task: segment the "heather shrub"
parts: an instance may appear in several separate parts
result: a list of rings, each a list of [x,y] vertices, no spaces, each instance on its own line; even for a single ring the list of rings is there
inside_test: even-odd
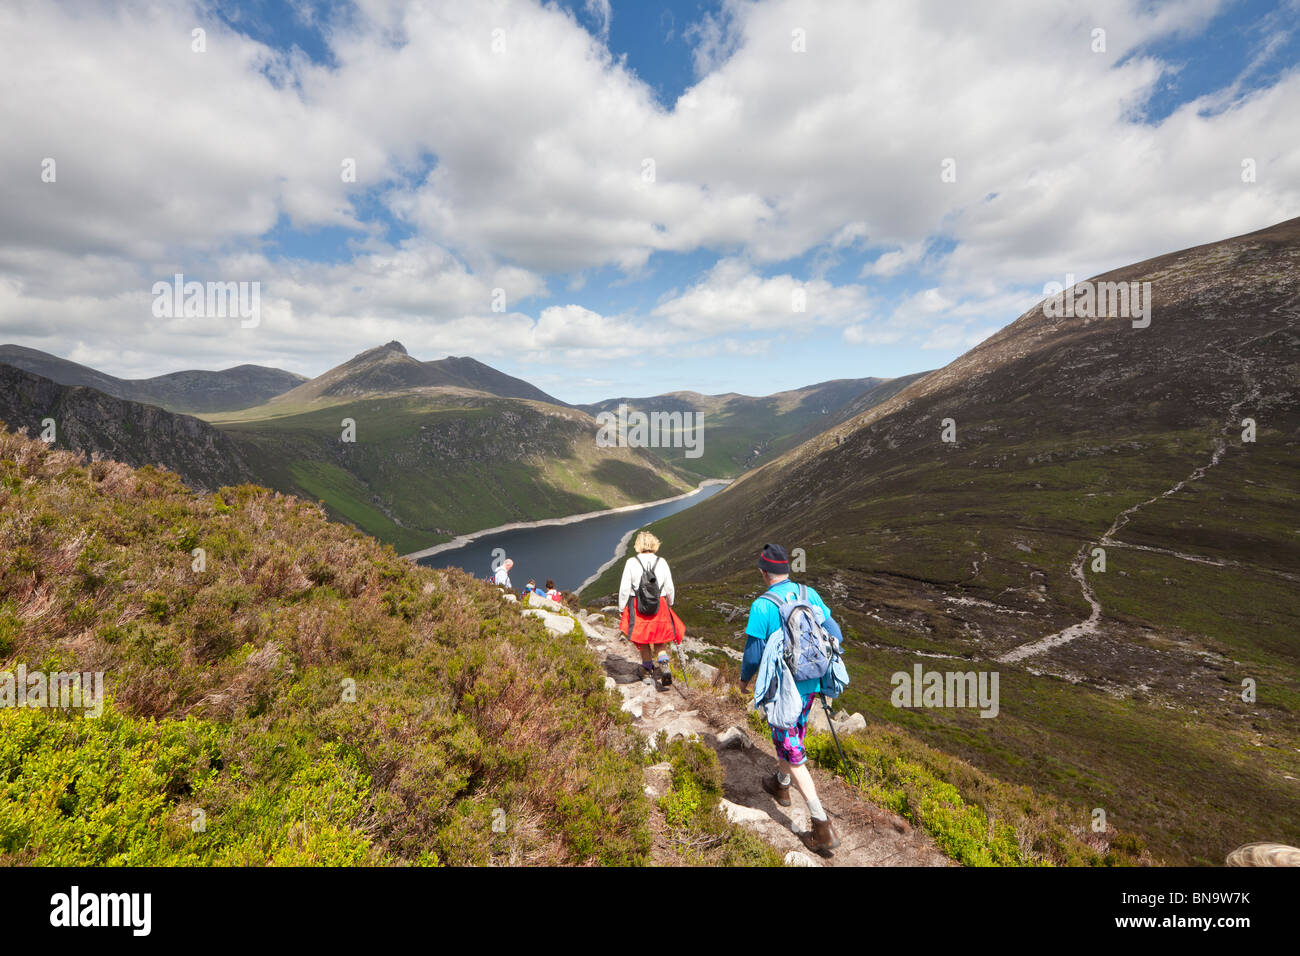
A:
[[[498,591],[461,573],[420,568],[352,529],[328,522],[319,506],[247,484],[195,496],[170,472],[94,461],[0,430],[0,671],[15,666],[103,672],[111,701],[100,718],[0,707],[0,862],[79,864],[348,864],[640,863],[649,851],[648,812],[630,719],[604,687],[603,672],[579,635],[556,637],[500,599]],[[204,549],[203,570],[195,570],[195,549]]]

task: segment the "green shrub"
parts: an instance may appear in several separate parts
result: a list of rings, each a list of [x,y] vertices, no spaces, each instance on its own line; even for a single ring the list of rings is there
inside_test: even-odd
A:
[[[673,831],[676,848],[686,862],[698,865],[747,866],[781,866],[784,858],[753,832],[728,821],[719,806],[723,790],[724,772],[716,753],[698,739],[677,738],[656,750],[656,758],[671,763],[671,788],[658,801],[665,821]]]

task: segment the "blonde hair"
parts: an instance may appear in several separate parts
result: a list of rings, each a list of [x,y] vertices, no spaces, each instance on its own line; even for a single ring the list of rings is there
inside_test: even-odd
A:
[[[636,537],[634,546],[634,550],[638,553],[642,553],[646,552],[657,553],[661,544],[659,539],[654,535],[647,531],[640,531]]]

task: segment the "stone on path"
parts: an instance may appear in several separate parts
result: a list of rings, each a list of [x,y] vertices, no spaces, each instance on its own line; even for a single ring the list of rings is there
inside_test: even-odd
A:
[[[547,629],[557,634],[566,634],[571,632],[575,625],[574,619],[565,615],[533,608],[525,608],[522,613],[540,618]]]
[[[737,726],[732,726],[717,737],[718,744],[720,749],[743,749],[753,745],[747,734]]]
[[[667,740],[671,741],[677,737],[688,739],[699,736],[700,724],[699,720],[694,718],[694,714],[691,712],[687,714],[683,714],[662,728]]]
[[[734,824],[751,825],[760,825],[770,821],[769,815],[764,811],[754,808],[739,805],[725,799],[719,801],[719,807],[726,817],[728,821]]]
[[[784,863],[786,866],[799,867],[818,867],[823,865],[809,855],[801,851],[795,850],[791,850],[784,856]]]

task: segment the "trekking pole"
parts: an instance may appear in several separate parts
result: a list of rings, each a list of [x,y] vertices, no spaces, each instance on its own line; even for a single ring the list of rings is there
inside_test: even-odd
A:
[[[675,643],[675,651],[682,668],[683,682],[688,689],[690,688],[689,681],[687,677],[687,670],[686,661],[683,654],[680,643],[677,639],[676,618],[672,619],[673,634]],[[670,604],[669,609],[670,618],[673,613]]]
[[[687,665],[686,660],[679,644],[676,648],[676,653],[682,669],[683,681],[688,690],[690,687],[689,681],[687,677]]]
[[[833,740],[845,771],[845,776],[851,783],[856,783],[854,769],[850,764],[846,757],[838,739],[831,716],[830,709],[825,698],[824,693],[818,693],[821,700]]]

